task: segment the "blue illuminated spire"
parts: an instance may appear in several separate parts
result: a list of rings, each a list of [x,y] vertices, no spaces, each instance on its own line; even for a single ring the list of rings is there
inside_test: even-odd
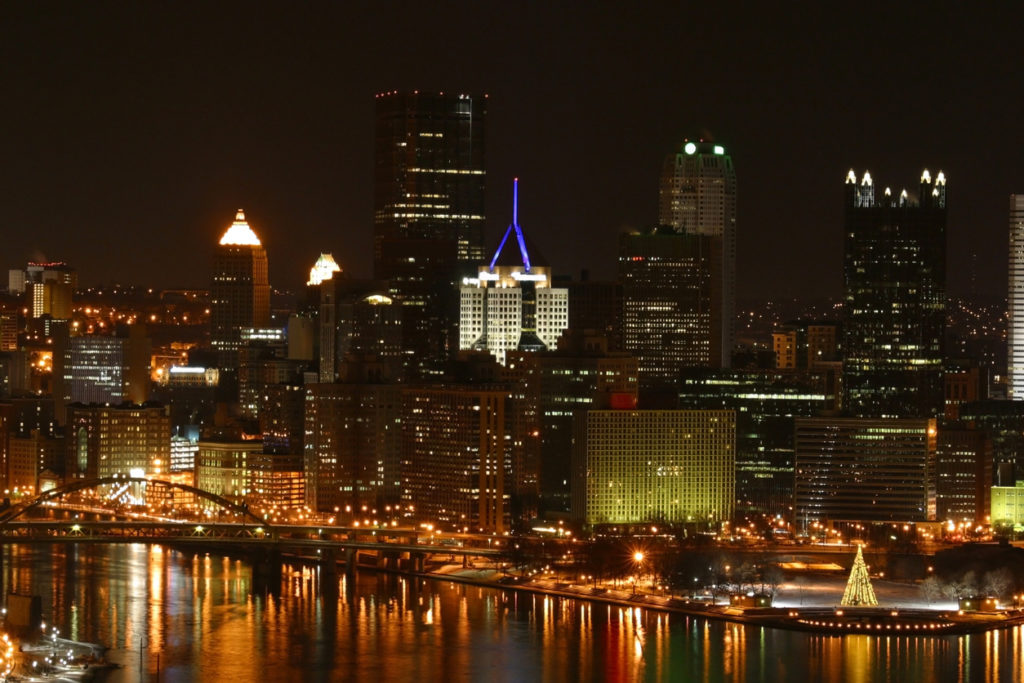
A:
[[[523,265],[527,273],[531,271],[531,264],[524,237],[522,230],[518,222],[518,178],[514,178],[513,199],[513,213],[512,222],[508,227],[490,263],[489,270],[493,272],[496,263],[510,235],[514,232],[518,243]]]

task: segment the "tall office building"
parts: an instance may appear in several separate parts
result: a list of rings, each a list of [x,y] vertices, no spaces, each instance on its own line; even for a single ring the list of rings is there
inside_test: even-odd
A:
[[[389,93],[376,96],[374,203],[374,278],[390,281],[390,294],[402,303],[406,348],[420,359],[424,367],[445,359],[457,344],[458,299],[457,286],[465,267],[473,268],[484,259],[484,203],[485,175],[484,134],[487,97],[462,94]]]
[[[9,270],[9,291],[14,294],[25,294],[28,317],[33,320],[47,315],[56,319],[67,319],[71,317],[73,292],[77,286],[77,272],[64,262],[29,262],[24,270],[16,269]]]
[[[678,385],[678,408],[683,409],[730,409],[736,412],[736,508],[738,513],[749,514],[790,515],[793,503],[794,469],[794,421],[796,417],[812,417],[836,408],[835,373],[824,370],[814,371],[772,370],[749,371],[734,369],[691,369],[683,372]]]
[[[637,356],[641,382],[645,384],[674,383],[683,367],[718,367],[729,362],[721,356],[722,306],[716,304],[716,283],[720,277],[721,262],[717,259],[721,238],[685,233],[665,225],[646,232],[621,234],[619,244],[619,276],[622,287],[622,312],[621,319],[622,349]]]
[[[735,495],[734,469],[736,432],[735,413],[730,410],[592,410],[578,418],[578,434],[573,452],[574,468],[581,480],[573,489],[573,515],[589,524],[633,524],[656,522],[705,524],[711,527],[732,518]]]
[[[927,169],[921,176],[919,200],[915,203],[904,189],[897,197],[887,188],[879,199],[869,172],[865,172],[859,184],[852,169],[846,179],[844,264],[845,320],[843,331],[845,408],[857,417],[934,417],[944,413],[943,367],[946,314],[946,179],[941,171],[933,181]]]
[[[939,432],[936,460],[936,485],[937,521],[953,520],[958,523],[984,524],[989,513],[992,482],[992,442],[983,431],[974,429],[943,429]]]
[[[151,358],[152,346],[144,325],[131,325],[127,336],[104,337],[96,336],[71,337],[65,346],[61,342],[53,353],[61,358],[61,363],[54,362],[54,392],[57,408],[57,420],[63,424],[65,405],[70,402],[118,405],[122,403],[142,404],[149,400],[151,385]]]
[[[452,528],[502,533],[510,527],[510,488],[513,436],[509,433],[506,410],[509,403],[509,393],[505,387],[484,384],[472,385],[451,383],[443,387],[410,387],[403,392],[401,469],[403,503],[415,508],[415,520],[432,522],[447,530]]]
[[[506,352],[511,350],[538,351],[554,349],[559,338],[568,325],[568,289],[552,287],[551,269],[539,252],[525,236],[517,221],[518,177],[514,182],[512,220],[490,262],[480,270],[475,278],[465,277],[460,292],[459,350],[489,351],[503,365]]]
[[[386,363],[389,377],[398,377],[403,363],[412,362],[403,351],[402,306],[387,294],[387,283],[371,280],[360,280],[338,277],[320,284],[319,327],[319,378],[321,382],[335,382],[344,376],[346,362],[350,356],[362,358],[372,356]]]
[[[576,416],[590,409],[605,409],[615,406],[636,407],[638,393],[637,362],[630,354],[608,351],[606,339],[593,332],[584,333],[570,331],[561,341],[558,349],[542,353],[509,351],[504,376],[526,396],[532,396],[538,411],[539,430],[530,433],[531,437],[539,438],[538,465],[540,503],[545,512],[564,512],[570,509],[572,479],[571,456]]]
[[[1024,400],[1024,194],[1015,194],[1010,196],[1009,233],[1009,265],[1008,310],[1009,314],[1008,333],[1008,374],[1010,398],[1014,400]]]
[[[159,476],[170,471],[171,447],[171,424],[168,410],[158,405],[125,405],[119,406],[74,404],[68,407],[67,472],[69,477],[91,478],[114,476]]]
[[[721,265],[716,269],[712,288],[712,303],[714,328],[711,356],[714,366],[729,367],[735,334],[737,181],[733,162],[723,146],[703,141],[698,142],[686,141],[678,152],[667,155],[662,170],[659,198],[659,224],[689,235],[703,235],[717,239],[712,261]]]
[[[365,506],[370,509],[397,502],[400,489],[399,465],[401,442],[401,388],[394,384],[345,382],[310,384],[306,390],[304,461],[306,484],[306,502],[312,509],[323,512],[359,512]]]
[[[796,418],[796,447],[795,512],[797,524],[802,530],[815,521],[871,521],[914,522],[936,520],[936,464],[937,430],[933,419]]]
[[[240,208],[236,215],[235,220],[221,238],[213,258],[213,274],[211,288],[211,343],[218,356],[218,366],[223,370],[237,368],[237,352],[241,345],[241,328],[268,328],[270,321],[270,292],[267,255],[259,239],[246,221],[244,213]]]

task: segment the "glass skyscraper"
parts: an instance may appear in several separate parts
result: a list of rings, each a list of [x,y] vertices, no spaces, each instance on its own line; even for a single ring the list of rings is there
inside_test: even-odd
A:
[[[406,350],[421,360],[442,360],[457,347],[458,283],[463,274],[470,274],[484,258],[484,193],[486,181],[484,141],[487,96],[390,92],[377,95],[375,111],[374,205],[374,278],[389,281],[389,293],[402,303]]]
[[[927,170],[922,173],[917,203],[904,190],[896,197],[888,187],[878,199],[870,173],[865,172],[859,184],[852,169],[846,179],[844,262],[845,321],[843,335],[845,409],[856,417],[906,417],[929,418],[944,413],[943,365],[946,316],[946,179],[941,171],[933,181]]]

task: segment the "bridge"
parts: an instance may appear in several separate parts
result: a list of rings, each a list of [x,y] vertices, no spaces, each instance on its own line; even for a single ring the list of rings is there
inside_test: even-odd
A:
[[[462,558],[465,563],[469,557],[501,557],[503,549],[467,534],[460,534],[461,541],[449,540],[438,542],[432,534],[421,540],[421,531],[411,527],[271,524],[229,500],[186,484],[128,477],[108,477],[100,479],[77,480],[0,511],[0,545],[17,543],[88,544],[147,543],[208,550],[232,550],[252,554],[255,564],[280,562],[280,557],[285,554],[319,562],[327,571],[335,572],[337,563],[343,560],[349,573],[358,565],[397,570],[422,571],[425,559],[436,554]],[[122,485],[132,483],[175,488],[209,501],[238,522],[180,520],[144,515],[121,519],[101,519],[105,516],[127,517],[124,513],[100,508],[78,508],[78,512],[60,509],[60,500],[66,496],[106,485]],[[53,516],[33,519],[31,513],[47,510]]]

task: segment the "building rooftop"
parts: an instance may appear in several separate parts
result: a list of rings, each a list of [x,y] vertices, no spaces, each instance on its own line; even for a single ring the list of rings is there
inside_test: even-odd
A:
[[[243,209],[239,209],[236,214],[235,220],[221,238],[219,244],[222,245],[237,245],[260,246],[261,242],[257,236],[246,221]]]

